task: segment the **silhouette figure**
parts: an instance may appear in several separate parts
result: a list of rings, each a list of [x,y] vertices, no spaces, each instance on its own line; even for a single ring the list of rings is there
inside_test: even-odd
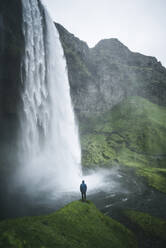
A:
[[[80,184],[80,189],[82,197],[82,201],[86,201],[86,197],[87,185],[85,183],[83,179],[81,186]]]

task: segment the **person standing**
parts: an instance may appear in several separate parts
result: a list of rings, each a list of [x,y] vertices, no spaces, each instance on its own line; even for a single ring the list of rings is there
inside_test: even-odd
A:
[[[86,197],[87,185],[86,185],[84,180],[83,180],[80,186],[80,189],[82,197],[82,201],[86,201]]]

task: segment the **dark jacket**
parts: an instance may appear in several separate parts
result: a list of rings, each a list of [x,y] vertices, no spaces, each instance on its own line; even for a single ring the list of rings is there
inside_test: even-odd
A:
[[[83,194],[84,193],[87,191],[87,185],[84,183],[83,182],[80,186],[80,190]]]

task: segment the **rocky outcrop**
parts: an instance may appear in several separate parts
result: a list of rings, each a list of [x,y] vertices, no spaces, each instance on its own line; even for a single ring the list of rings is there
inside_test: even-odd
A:
[[[71,94],[76,112],[82,115],[94,112],[99,113],[109,110],[115,105],[124,99],[129,96],[142,96],[155,103],[162,105],[166,105],[166,101],[165,97],[166,93],[166,70],[156,58],[132,52],[117,39],[108,39],[100,41],[94,48],[90,49],[85,42],[81,41],[58,24],[56,24],[59,31],[66,58],[67,59],[69,79],[71,87]]]

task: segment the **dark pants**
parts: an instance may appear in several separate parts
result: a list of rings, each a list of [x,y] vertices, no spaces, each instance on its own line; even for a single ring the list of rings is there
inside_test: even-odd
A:
[[[82,201],[86,201],[86,192],[81,192],[82,196]]]

